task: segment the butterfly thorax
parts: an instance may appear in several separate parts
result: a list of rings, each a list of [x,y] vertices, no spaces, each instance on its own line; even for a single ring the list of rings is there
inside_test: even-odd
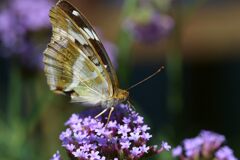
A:
[[[111,107],[113,107],[121,103],[126,101],[128,99],[129,93],[128,91],[124,90],[118,88],[118,89],[115,90],[114,95],[105,101],[102,101],[102,107],[106,108]]]

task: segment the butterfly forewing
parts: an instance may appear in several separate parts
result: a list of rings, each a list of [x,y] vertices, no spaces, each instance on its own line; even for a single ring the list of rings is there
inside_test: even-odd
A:
[[[74,8],[71,4],[65,1],[60,1],[57,5],[50,10],[50,18],[53,28],[53,34],[50,42],[44,53],[45,72],[47,77],[48,83],[52,91],[53,90],[65,94],[70,93],[73,101],[84,102],[94,105],[114,95],[114,90],[118,85],[116,75],[108,56],[97,36],[87,21],[78,10]]]
[[[60,1],[57,6],[59,6],[70,18],[74,24],[76,24],[78,31],[80,31],[83,36],[85,36],[90,43],[89,43],[94,50],[95,52],[95,56],[98,57],[98,58],[102,65],[103,65],[107,68],[105,68],[109,74],[111,81],[115,87],[112,88],[114,88],[118,87],[118,80],[115,71],[112,66],[112,64],[105,50],[96,33],[93,29],[90,24],[87,20],[81,13],[80,11],[79,11],[72,5],[68,2],[66,1]]]

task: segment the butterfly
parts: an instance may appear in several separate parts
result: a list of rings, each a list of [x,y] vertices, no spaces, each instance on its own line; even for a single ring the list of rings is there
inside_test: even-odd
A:
[[[72,102],[80,102],[92,106],[100,105],[105,109],[96,116],[97,117],[101,115],[109,109],[110,109],[109,117],[115,106],[123,102],[127,101],[129,94],[127,90],[120,89],[117,76],[112,64],[107,53],[97,35],[83,14],[70,3],[64,0],[60,0],[50,11],[49,15],[52,26],[52,35],[51,40],[44,52],[43,63],[44,61],[44,69],[47,79],[48,84],[51,90],[59,94],[69,95]]]
[[[129,105],[129,106],[134,108],[128,100],[129,94],[128,90],[133,88],[145,81],[151,78],[161,71],[164,67],[159,68],[156,72],[138,83],[130,87],[126,90],[119,88],[118,78],[108,55],[96,33],[82,13],[66,0],[60,0],[50,11],[50,19],[52,26],[52,35],[51,40],[46,49],[43,56],[44,68],[48,84],[51,90],[59,94],[69,95],[72,102],[80,102],[92,106],[96,106],[100,105],[105,109],[94,117],[97,118],[110,109],[108,116],[108,121],[115,106],[126,101]]]

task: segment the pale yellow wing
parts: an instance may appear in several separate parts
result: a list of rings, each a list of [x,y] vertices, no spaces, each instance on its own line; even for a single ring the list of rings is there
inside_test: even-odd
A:
[[[53,34],[50,42],[44,53],[45,72],[47,77],[47,80],[51,90],[58,92],[56,93],[70,94],[73,101],[82,102],[94,105],[99,103],[113,96],[114,92],[114,88],[118,85],[116,75],[112,67],[111,63],[96,34],[87,22],[77,10],[69,3],[65,1],[60,1],[56,6],[51,9],[50,14],[50,18],[53,28]],[[101,58],[100,54],[103,54],[103,58]]]

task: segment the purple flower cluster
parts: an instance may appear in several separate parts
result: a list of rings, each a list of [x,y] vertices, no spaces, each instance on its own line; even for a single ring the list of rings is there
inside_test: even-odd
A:
[[[183,141],[183,144],[178,146],[172,150],[173,157],[177,157],[181,160],[192,160],[196,159],[213,160],[211,159],[218,160],[237,160],[237,159],[234,155],[232,150],[227,146],[224,146],[225,141],[225,137],[222,135],[209,131],[201,131],[199,135],[198,136],[194,138],[186,139]]]
[[[50,25],[48,16],[49,10],[52,5],[52,2],[48,0],[34,1],[36,0],[9,0],[4,3],[4,8],[0,10],[0,38],[1,44],[8,50],[4,52],[1,52],[0,57],[8,57],[16,54],[20,55],[22,59],[25,59],[25,62],[28,63],[32,62],[34,64],[39,64],[39,60],[41,59],[40,55],[41,55],[39,50],[39,54],[34,54],[40,47],[35,44],[36,39],[33,35],[33,32],[39,31],[43,29],[50,28]]]
[[[132,6],[132,10],[127,17],[126,21],[124,21],[123,26],[128,32],[132,34],[133,38],[140,42],[147,43],[151,43],[156,42],[163,39],[164,38],[171,32],[174,26],[174,21],[171,16],[169,16],[165,13],[162,12],[165,11],[165,12],[169,9],[171,2],[171,0],[165,0],[164,2],[160,1],[148,0],[140,0],[135,3],[135,6]]]
[[[34,0],[9,0],[7,5],[6,8],[0,11],[0,31],[1,39],[4,44],[5,45],[10,47],[19,41],[21,37],[27,33],[30,29],[30,31],[34,31],[45,27],[49,27],[50,25],[48,17],[48,13],[50,8],[52,4],[47,0],[36,1]]]
[[[65,123],[68,127],[65,131],[61,133],[59,138],[62,142],[62,146],[66,149],[68,153],[71,158],[75,158],[81,160],[107,160],[111,159],[118,160],[136,160],[144,157],[145,158],[159,153],[165,150],[169,150],[171,148],[166,142],[162,142],[160,149],[156,146],[148,146],[147,143],[152,136],[152,135],[148,133],[149,128],[144,122],[141,116],[126,105],[120,105],[116,107],[115,106],[115,110],[111,116],[109,123],[105,125],[107,120],[106,119],[108,113],[102,116],[97,119],[93,118],[100,110],[96,109],[92,109],[86,112],[78,114],[73,114],[69,120]]]
[[[125,28],[131,33],[133,34],[134,38],[141,42],[155,42],[167,36],[173,28],[174,24],[174,22],[172,18],[170,16],[161,14],[158,12],[150,12],[147,18],[143,20],[133,17],[129,17],[125,24]]]

